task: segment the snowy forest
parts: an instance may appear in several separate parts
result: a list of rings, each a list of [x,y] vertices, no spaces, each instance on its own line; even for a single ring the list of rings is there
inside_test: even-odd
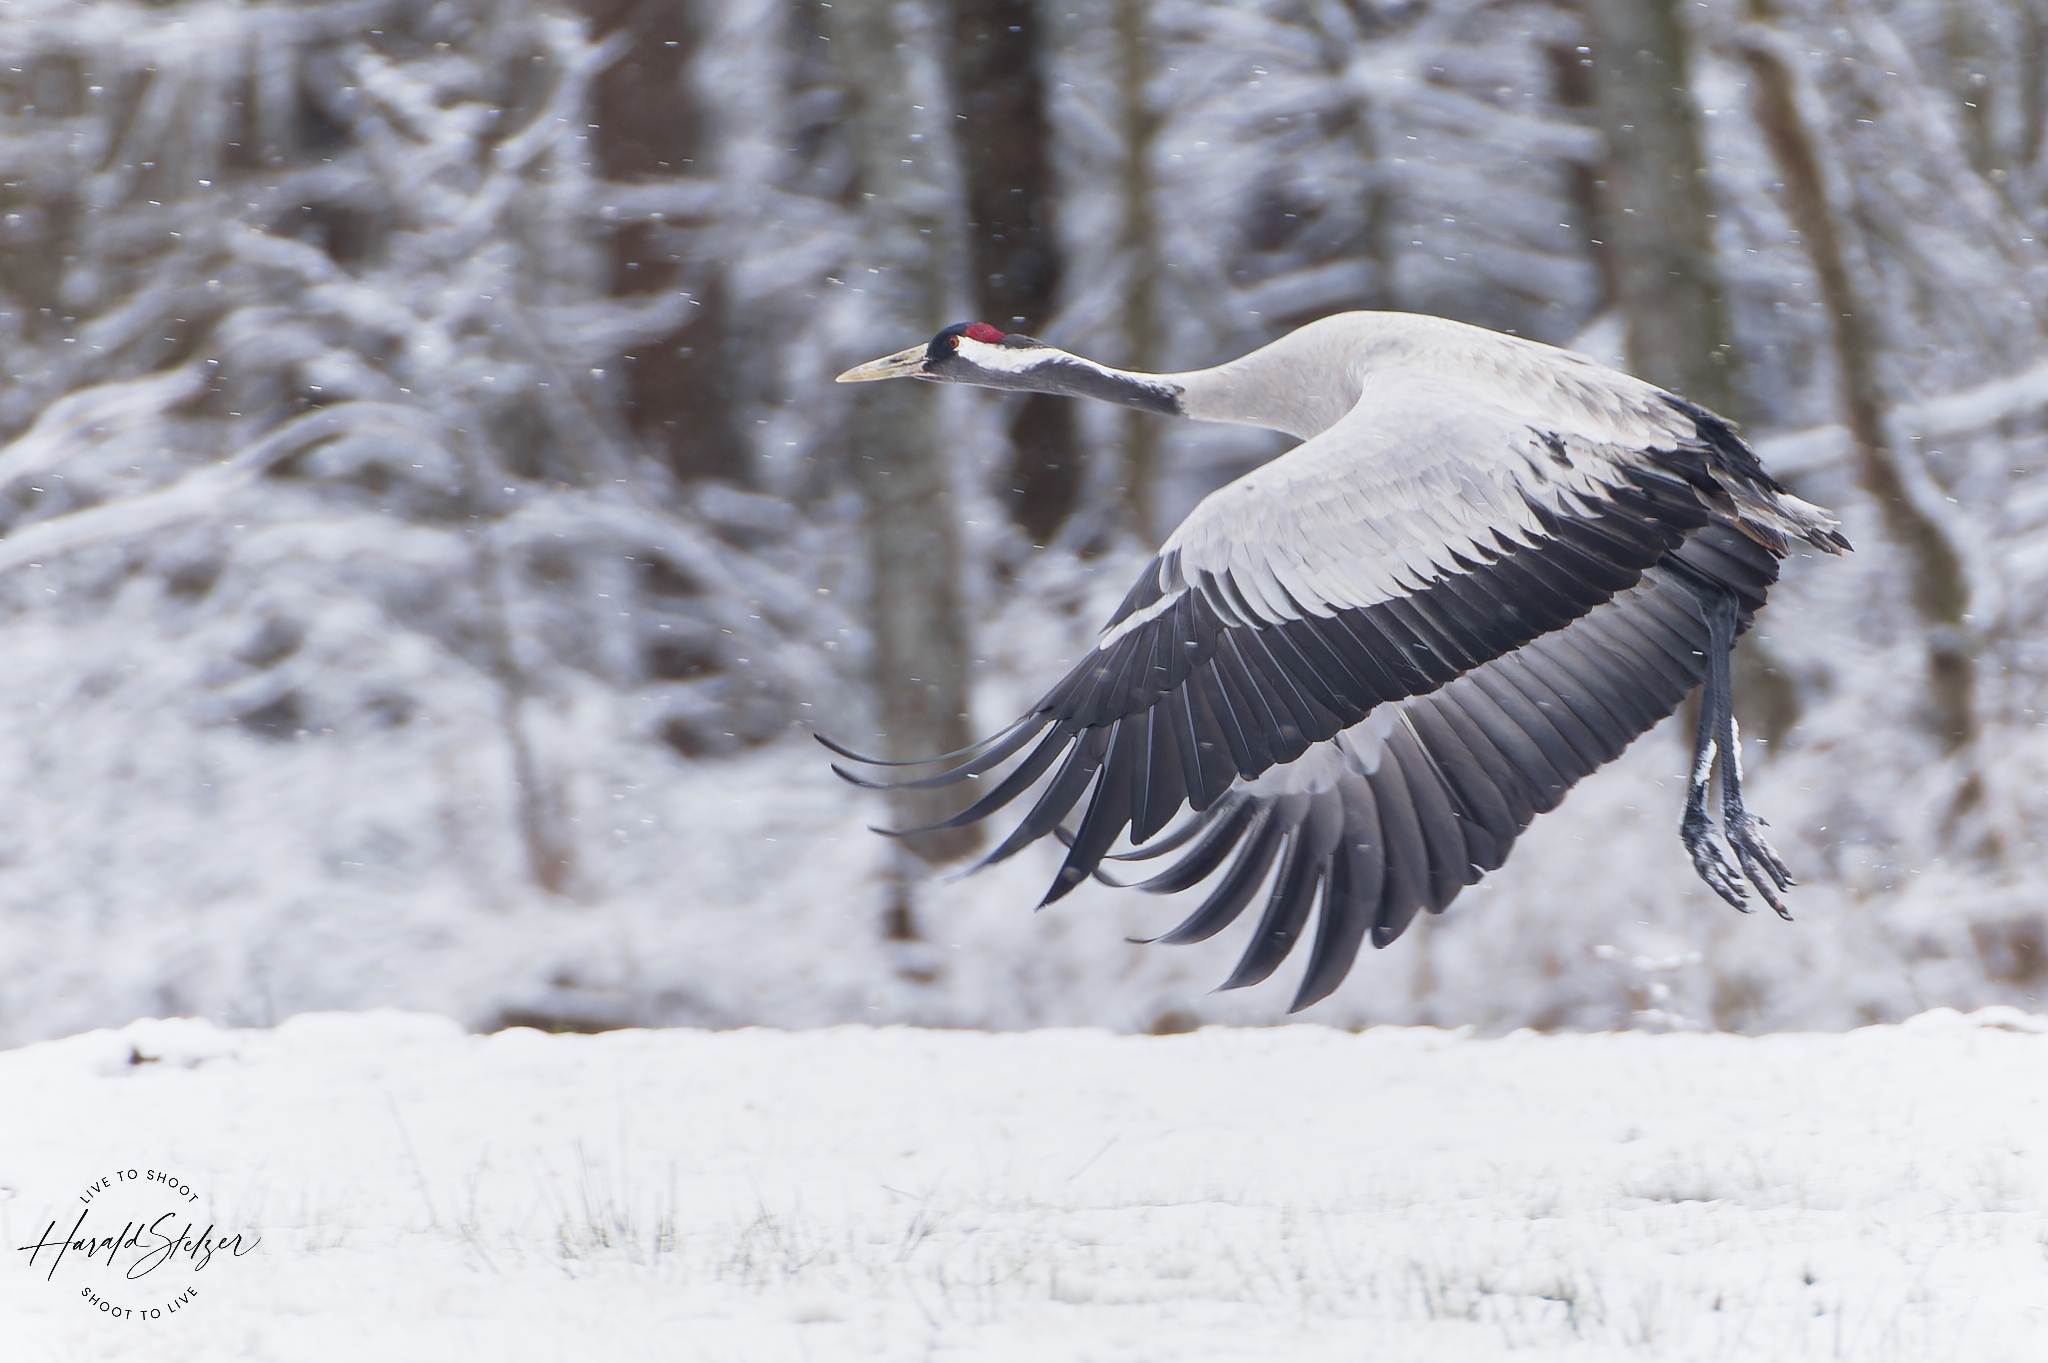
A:
[[[169,1014],[260,1026],[308,1010],[392,1005],[447,1013],[473,1029],[897,1022],[1000,1029],[1068,1023],[1157,1032],[1283,1020],[1298,966],[1256,989],[1217,994],[1246,926],[1198,947],[1146,946],[1183,906],[1094,886],[1034,914],[1059,853],[1045,846],[966,878],[971,834],[903,846],[868,833],[916,812],[838,782],[811,733],[901,756],[948,750],[1013,719],[1086,647],[1160,537],[1208,490],[1284,450],[1284,438],[1024,395],[899,383],[835,388],[833,374],[975,318],[1139,371],[1213,365],[1334,311],[1429,312],[1582,350],[1737,419],[1779,479],[1839,515],[1858,552],[1840,561],[1797,555],[1736,660],[1751,798],[1798,878],[1791,923],[1730,911],[1693,876],[1677,837],[1688,735],[1671,720],[1533,826],[1506,867],[1360,966],[1310,1021],[1553,1029],[1836,1030],[1944,1006],[2041,1005],[2048,974],[2048,156],[2048,7],[2036,0],[434,0],[12,0],[0,18],[0,1045]]]

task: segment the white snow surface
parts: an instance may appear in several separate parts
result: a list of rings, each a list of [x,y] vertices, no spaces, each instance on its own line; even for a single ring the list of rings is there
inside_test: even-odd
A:
[[[11,1250],[0,1288],[6,1359],[298,1360],[869,1359],[1672,1359],[2040,1360],[2048,1333],[2048,1018],[1992,1007],[1831,1034],[1474,1034],[1425,1028],[1221,1028],[1162,1038],[1073,1029],[1001,1034],[890,1028],[470,1035],[450,1019],[407,1012],[303,1014],[267,1031],[155,1019],[0,1052],[0,1223]],[[69,1261],[47,1278],[14,1248],[77,1216],[80,1192],[126,1165],[168,1170],[200,1193],[205,1220],[261,1243],[190,1275],[198,1295],[161,1320],[111,1319],[82,1298],[89,1287],[131,1311],[148,1295]]]

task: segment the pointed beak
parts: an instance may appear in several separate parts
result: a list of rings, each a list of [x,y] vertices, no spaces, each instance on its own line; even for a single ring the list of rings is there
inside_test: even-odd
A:
[[[894,378],[913,378],[924,377],[923,368],[928,346],[920,344],[891,355],[857,366],[838,375],[836,381],[840,383],[858,383]]]

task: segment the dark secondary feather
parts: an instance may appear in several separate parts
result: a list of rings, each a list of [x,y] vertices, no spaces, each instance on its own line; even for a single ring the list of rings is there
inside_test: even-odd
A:
[[[1231,986],[1265,979],[1304,934],[1314,905],[1323,906],[1296,1008],[1322,997],[1340,981],[1366,937],[1384,947],[1423,909],[1439,913],[1463,887],[1502,863],[1521,828],[1666,714],[1702,676],[1706,631],[1685,574],[1704,576],[1737,595],[1744,625],[1774,578],[1781,543],[1765,545],[1726,524],[1731,473],[1704,427],[1702,447],[1647,453],[1625,482],[1563,510],[1531,502],[1543,532],[1536,542],[1472,549],[1404,597],[1320,615],[1261,622],[1226,575],[1199,575],[1169,604],[1086,658],[1018,724],[917,786],[979,778],[1029,746],[1019,766],[944,827],[986,818],[1044,781],[1028,813],[986,861],[1001,860],[1056,829],[1069,850],[1045,903],[1096,873],[1121,834],[1146,844],[1184,807],[1197,812],[1192,826],[1171,837],[1194,844],[1178,863],[1139,887],[1161,893],[1189,888],[1222,869],[1216,890],[1166,941],[1200,941],[1236,919],[1272,872],[1267,904]],[[1301,759],[1319,744],[1355,759],[1323,789],[1268,797],[1235,784]],[[1111,627],[1159,605],[1179,567],[1156,559],[1110,621]],[[1368,754],[1329,742],[1371,715],[1389,718]],[[1083,812],[1070,834],[1061,825],[1078,806]]]
[[[1676,484],[1646,478],[1631,500],[1590,503],[1582,517],[1543,512],[1546,535],[1534,546],[1505,542],[1409,597],[1264,626],[1222,585],[1196,584],[1160,613],[1093,654],[1048,693],[1025,726],[1045,721],[1023,766],[950,824],[985,817],[1021,794],[1046,770],[1058,770],[1018,829],[989,859],[999,861],[1057,826],[1079,802],[1098,768],[1106,775],[1086,807],[1048,903],[1079,883],[1126,828],[1133,842],[1147,842],[1182,808],[1209,809],[1235,782],[1298,759],[1386,703],[1434,690],[1478,665],[1571,622],[1622,590],[1707,519]],[[1161,600],[1161,566],[1155,561],[1111,624]],[[1017,744],[1019,729],[990,750],[920,784],[940,784],[990,770],[990,755]]]
[[[1217,885],[1165,942],[1201,940],[1235,921],[1271,872],[1267,906],[1228,987],[1262,980],[1278,965],[1318,905],[1319,920],[1294,1009],[1315,1003],[1337,987],[1366,939],[1385,947],[1422,911],[1441,913],[1462,888],[1503,863],[1517,835],[1573,786],[1667,714],[1704,678],[1708,635],[1694,589],[1678,572],[1659,564],[1637,586],[1562,629],[1480,666],[1437,690],[1395,703],[1381,733],[1346,733],[1315,758],[1330,771],[1320,790],[1261,794],[1257,787],[1234,789],[1171,835],[1193,845],[1178,863],[1134,887],[1160,895],[1187,890],[1223,869]],[[1718,525],[1702,531],[1670,557],[1754,600],[1774,578],[1776,560],[1757,543]],[[1746,629],[1753,607],[1745,606],[1739,621]]]

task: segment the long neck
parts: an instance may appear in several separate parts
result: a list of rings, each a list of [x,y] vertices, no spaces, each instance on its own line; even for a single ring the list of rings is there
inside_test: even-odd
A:
[[[1309,439],[1335,426],[1357,406],[1369,379],[1399,385],[1404,373],[1431,381],[1461,383],[1474,393],[1512,391],[1523,405],[1574,421],[1636,422],[1668,409],[1668,400],[1652,387],[1572,353],[1449,320],[1413,314],[1358,311],[1322,318],[1238,359],[1208,369],[1159,375],[1127,373],[1065,355],[1044,368],[1046,390],[1100,398],[1198,420],[1262,427]]]
[[[1182,404],[1182,391],[1176,376],[1161,376],[1118,370],[1063,353],[1058,358],[1029,370],[1028,386],[1034,390],[1092,398],[1171,416],[1188,415]]]
[[[979,386],[1026,390],[1097,399],[1166,415],[1275,429],[1305,439],[1329,427],[1355,404],[1360,389],[1338,366],[1309,364],[1275,353],[1290,337],[1232,362],[1206,370],[1159,375],[1120,370],[1059,351],[1013,373],[980,371],[964,379]]]
[[[1010,349],[962,338],[958,343],[958,367],[938,371],[941,378],[985,387],[1091,398],[1168,415],[1185,415],[1180,402],[1181,388],[1166,377],[1119,370],[1049,347]]]
[[[1355,406],[1361,394],[1370,338],[1361,334],[1360,314],[1347,314],[1308,325],[1236,360],[1208,369],[1161,376],[1180,389],[1182,414],[1192,419],[1263,427],[1308,439],[1331,427]]]
[[[1226,364],[1197,371],[1157,375],[1120,370],[1057,350],[1010,350],[963,340],[959,351],[974,367],[959,379],[983,386],[1039,391],[1092,398],[1190,419],[1263,427],[1307,439],[1331,427],[1355,406],[1362,391],[1367,360],[1390,339],[1387,326],[1375,314],[1351,313],[1320,320]]]

